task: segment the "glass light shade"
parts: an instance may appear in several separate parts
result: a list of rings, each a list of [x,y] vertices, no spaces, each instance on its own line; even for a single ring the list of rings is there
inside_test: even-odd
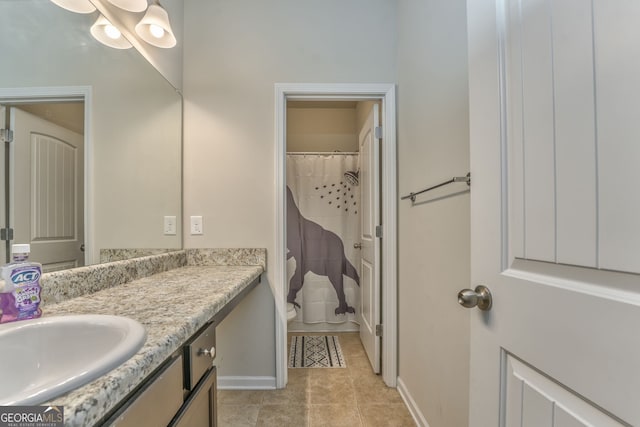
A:
[[[50,0],[55,4],[60,7],[75,13],[91,13],[96,10],[95,6],[88,0]]]
[[[104,45],[118,49],[128,49],[132,47],[129,41],[123,37],[119,30],[114,26],[102,15],[100,15],[96,22],[91,27],[90,31],[94,38]]]
[[[147,7],[147,0],[109,0],[112,4],[124,10],[131,12],[143,12]]]
[[[175,46],[177,42],[170,25],[168,13],[160,5],[153,4],[148,7],[146,14],[134,28],[139,37],[151,45],[161,48],[171,48]]]

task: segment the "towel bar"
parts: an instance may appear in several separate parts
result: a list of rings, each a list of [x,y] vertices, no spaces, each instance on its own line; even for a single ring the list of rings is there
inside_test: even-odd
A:
[[[418,195],[435,189],[452,183],[459,182],[466,182],[469,187],[471,184],[471,175],[469,172],[466,176],[462,177],[453,177],[452,179],[422,190],[417,192],[412,192],[405,196],[401,197],[401,200],[410,199],[414,203],[417,195]]]

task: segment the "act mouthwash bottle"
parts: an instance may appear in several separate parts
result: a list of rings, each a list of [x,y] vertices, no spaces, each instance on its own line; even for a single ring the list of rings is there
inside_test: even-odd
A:
[[[12,249],[12,262],[1,267],[1,278],[5,281],[0,283],[0,323],[4,323],[41,317],[42,312],[39,307],[41,287],[39,282],[42,272],[41,264],[29,261],[30,244],[13,244]]]

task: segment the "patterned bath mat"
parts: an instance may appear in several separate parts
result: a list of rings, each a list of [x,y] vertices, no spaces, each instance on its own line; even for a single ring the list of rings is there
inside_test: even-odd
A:
[[[345,368],[346,366],[337,336],[292,336],[289,354],[289,368]]]

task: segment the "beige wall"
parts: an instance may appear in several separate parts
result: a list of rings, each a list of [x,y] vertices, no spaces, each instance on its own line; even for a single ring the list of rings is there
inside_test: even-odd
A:
[[[398,82],[399,191],[405,193],[469,170],[468,148],[466,57],[466,21],[464,0],[443,1],[328,1],[312,4],[289,0],[267,2],[191,0],[185,3],[185,214],[204,216],[204,236],[185,236],[186,247],[260,246],[274,254],[275,238],[274,82]],[[401,382],[431,427],[467,425],[468,389],[469,313],[456,305],[456,291],[469,286],[469,196],[465,192],[412,207],[406,200],[399,204],[399,308],[400,316],[399,369]],[[273,256],[269,257],[267,276],[270,287],[262,290],[219,327],[218,344],[221,353],[220,376],[274,376],[274,311],[272,297]],[[436,198],[466,189],[462,183],[434,194]]]
[[[353,152],[358,151],[358,132],[356,124],[356,108],[287,108],[287,122],[286,137],[287,151],[291,152],[318,151],[332,151]]]
[[[418,203],[412,207],[409,199],[399,203],[399,377],[431,427],[467,427],[468,398],[469,312],[457,304],[456,296],[458,291],[469,286],[469,193],[455,194],[460,190],[466,190],[465,184],[455,184],[418,198]],[[398,92],[399,190],[402,195],[468,172],[469,160],[466,55],[466,4],[464,0],[398,0]]]
[[[81,101],[77,102],[51,103],[20,104],[19,108],[36,116],[44,119],[50,122],[79,134],[84,134],[84,102]]]
[[[163,235],[163,219],[165,215],[181,217],[181,121],[182,106],[181,99],[172,88],[142,57],[136,56],[144,68],[131,65],[109,75],[117,85],[94,85],[94,135],[100,135],[94,148],[95,204],[95,238],[98,244],[97,248],[181,248],[181,235],[167,236]]]
[[[204,236],[185,236],[185,247],[266,247],[269,253],[267,279],[273,290],[275,235],[275,174],[274,83],[314,82],[318,83],[351,82],[379,83],[395,81],[395,4],[386,0],[328,0],[320,2],[302,2],[298,0],[217,0],[190,0],[185,2],[184,85],[185,105],[184,188],[185,226],[187,231],[189,215],[203,215]],[[242,321],[235,316],[224,321],[218,332],[218,346],[221,353],[220,376],[275,376],[274,300],[268,288],[256,298],[246,301],[239,307],[248,317]]]
[[[370,112],[373,105],[376,104],[378,105],[380,117],[380,124],[384,125],[382,122],[383,118],[382,116],[381,101],[361,101],[356,104],[356,122],[357,136],[359,139],[359,132],[363,127]]]

